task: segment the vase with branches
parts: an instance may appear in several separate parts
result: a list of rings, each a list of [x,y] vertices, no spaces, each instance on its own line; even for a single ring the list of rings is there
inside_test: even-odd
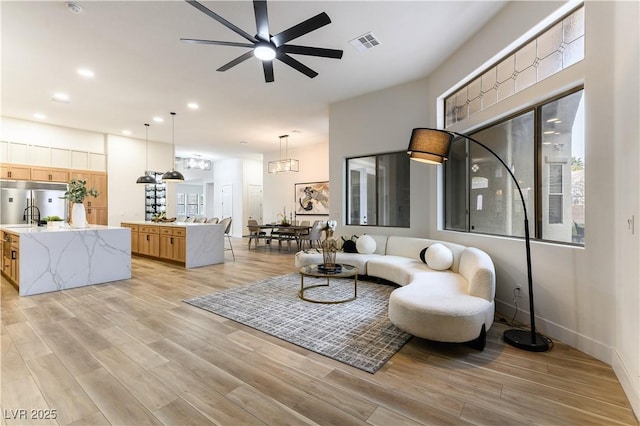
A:
[[[59,198],[67,199],[72,203],[71,222],[72,226],[78,228],[85,228],[87,223],[86,218],[86,214],[83,202],[87,196],[97,197],[99,193],[95,188],[88,189],[86,188],[87,181],[80,179],[72,179],[69,184],[68,188],[64,195]]]

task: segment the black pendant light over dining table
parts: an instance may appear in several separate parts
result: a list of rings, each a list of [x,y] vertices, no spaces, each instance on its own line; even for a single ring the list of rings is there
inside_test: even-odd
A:
[[[139,177],[136,182],[138,184],[157,184],[155,178],[149,175],[148,158],[148,132],[149,124],[145,123],[145,151],[146,163],[145,174]]]
[[[162,181],[184,181],[184,176],[180,172],[175,170],[175,134],[174,136],[175,128],[175,117],[176,113],[171,111],[172,121],[172,155],[171,159],[172,169],[168,171],[162,175]]]

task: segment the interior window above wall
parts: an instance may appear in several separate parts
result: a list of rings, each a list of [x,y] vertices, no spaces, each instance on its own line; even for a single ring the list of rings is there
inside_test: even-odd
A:
[[[468,83],[457,89],[445,99],[445,127],[449,127],[468,118],[478,112],[491,107],[517,93],[583,60],[585,31],[584,22],[584,7],[581,6],[547,28],[532,39],[488,68]]]
[[[347,170],[347,225],[359,225],[401,227],[410,227],[410,197],[409,156],[404,152],[349,158],[346,162]]]

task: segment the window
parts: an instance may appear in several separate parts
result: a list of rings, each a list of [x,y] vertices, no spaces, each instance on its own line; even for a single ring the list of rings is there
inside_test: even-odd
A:
[[[487,69],[480,75],[448,96],[445,100],[446,127],[466,119],[478,112],[491,107],[511,96],[579,62],[584,59],[584,41],[585,37],[584,14],[584,7],[579,7],[546,29],[531,40]]]
[[[507,120],[492,124],[469,135],[491,148],[508,165],[516,177],[522,190],[530,225],[531,236],[539,239],[584,245],[584,131],[583,89],[520,112]],[[484,148],[460,137],[453,143],[449,159],[445,164],[445,227],[450,230],[512,236],[524,236],[524,214],[520,197],[516,186],[502,164]]]
[[[401,227],[410,227],[410,189],[409,156],[404,152],[397,153],[381,154],[347,159],[347,225],[359,225]]]

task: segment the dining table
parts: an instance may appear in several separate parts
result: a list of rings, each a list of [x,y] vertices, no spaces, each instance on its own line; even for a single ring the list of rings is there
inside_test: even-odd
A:
[[[287,242],[288,253],[291,251],[291,241],[295,241],[298,251],[301,247],[301,236],[309,233],[311,226],[304,225],[278,224],[265,224],[256,226],[262,230],[270,230],[269,234],[264,237],[267,244],[271,244],[272,240],[277,240],[280,251],[282,248],[282,240]]]

